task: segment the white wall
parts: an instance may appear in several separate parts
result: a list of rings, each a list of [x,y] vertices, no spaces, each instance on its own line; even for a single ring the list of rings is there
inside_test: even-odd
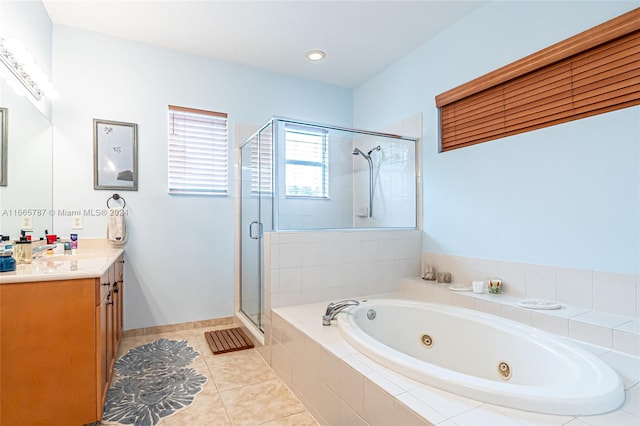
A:
[[[640,272],[640,132],[638,127],[640,108],[636,107],[441,154],[437,153],[437,114],[434,97],[440,93],[640,6],[640,2],[490,2],[435,37],[354,91],[354,126],[369,129],[418,112],[424,113],[423,151],[424,222],[424,251],[470,257],[498,259],[585,269],[636,274]]]
[[[139,190],[135,192],[120,191],[127,203],[129,238],[126,249],[125,329],[229,316],[233,314],[235,202],[237,192],[235,187],[234,150],[229,151],[231,194],[226,197],[168,196],[167,188],[167,105],[171,104],[225,112],[229,114],[230,144],[233,148],[233,125],[240,123],[258,126],[274,115],[345,125],[351,125],[351,92],[344,89],[162,49],[56,25],[53,31],[53,58],[54,84],[61,93],[54,110],[54,208],[59,209],[101,209],[114,191],[93,191],[92,118],[138,123]],[[105,236],[106,219],[102,217],[86,217],[79,239]],[[71,218],[55,217],[55,232],[64,236],[71,232]]]

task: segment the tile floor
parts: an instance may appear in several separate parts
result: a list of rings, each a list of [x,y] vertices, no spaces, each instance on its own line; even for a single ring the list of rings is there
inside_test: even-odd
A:
[[[319,425],[291,391],[275,374],[254,349],[213,356],[203,332],[218,329],[229,328],[230,326],[214,327],[200,328],[150,335],[127,337],[122,340],[118,356],[122,356],[131,348],[162,338],[185,341],[200,353],[191,366],[209,379],[204,388],[191,406],[163,420],[159,426],[237,426],[252,426]]]

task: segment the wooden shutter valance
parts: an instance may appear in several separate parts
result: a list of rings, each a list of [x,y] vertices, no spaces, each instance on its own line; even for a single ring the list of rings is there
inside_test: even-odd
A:
[[[436,105],[440,110],[441,151],[447,151],[504,137],[640,104],[640,7],[627,13],[476,79],[436,96]]]

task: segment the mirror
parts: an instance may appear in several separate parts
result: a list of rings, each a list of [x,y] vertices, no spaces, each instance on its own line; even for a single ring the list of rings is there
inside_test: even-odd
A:
[[[0,233],[16,240],[20,235],[20,231],[29,220],[24,218],[31,218],[32,239],[37,239],[44,236],[45,229],[53,232],[52,178],[53,134],[52,124],[30,100],[16,93],[5,81],[0,79],[0,107],[6,108],[6,139],[2,138],[6,148],[3,157],[6,161],[3,172],[6,172],[6,186],[0,186]]]
[[[6,186],[7,178],[7,113],[8,109],[0,106],[0,186]]]

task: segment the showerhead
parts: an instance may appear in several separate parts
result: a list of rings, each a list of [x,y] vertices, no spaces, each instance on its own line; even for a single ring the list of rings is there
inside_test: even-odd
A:
[[[352,152],[353,155],[361,155],[368,160],[370,159],[370,155],[375,151],[380,151],[381,149],[382,148],[378,145],[370,150],[369,152],[365,154],[363,151],[356,147]]]
[[[354,148],[353,152],[352,150],[352,155],[361,155],[366,158],[370,157],[368,156],[370,155],[366,154],[358,148]]]
[[[372,155],[370,154],[374,151],[380,151],[381,149],[381,148],[379,145],[371,149],[368,153],[368,155]]]

